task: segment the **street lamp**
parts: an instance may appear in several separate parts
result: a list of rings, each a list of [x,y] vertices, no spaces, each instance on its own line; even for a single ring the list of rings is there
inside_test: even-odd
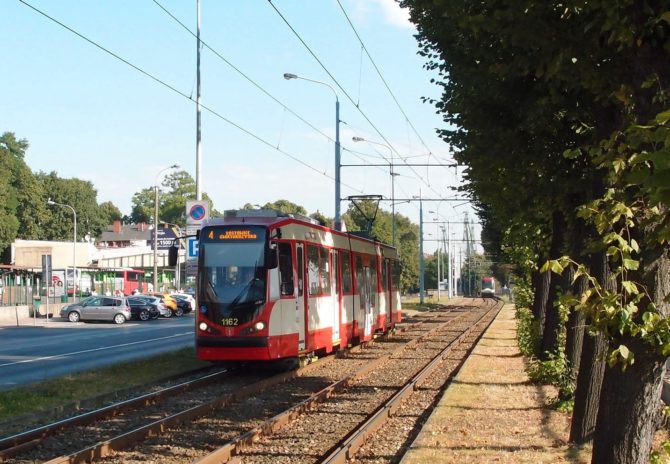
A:
[[[365,141],[372,144],[383,146],[389,149],[390,155],[390,161],[389,165],[390,169],[391,183],[392,190],[391,194],[392,218],[392,243],[395,248],[396,246],[396,239],[395,216],[395,205],[394,182],[394,177],[399,174],[393,172],[393,151],[391,147],[385,144],[368,140],[361,137],[354,136],[352,139],[355,142],[361,142]]]
[[[335,228],[337,230],[341,230],[340,194],[340,168],[341,160],[339,128],[340,123],[339,110],[339,101],[337,93],[332,86],[324,82],[303,77],[290,73],[284,73],[283,77],[287,80],[295,79],[299,79],[319,84],[326,86],[332,90],[335,96],[336,105],[335,109],[336,127],[335,154]]]
[[[161,169],[156,176],[154,188],[155,188],[155,205],[154,212],[153,255],[153,291],[156,292],[158,283],[157,276],[158,269],[157,266],[157,234],[159,210],[158,208],[159,202],[159,193],[158,195],[159,187],[159,179],[162,173],[168,170],[173,169],[177,169],[180,167],[177,163],[166,168]]]
[[[73,267],[73,299],[77,298],[76,297],[77,278],[76,267],[76,252],[77,230],[77,226],[76,211],[72,206],[55,202],[48,198],[47,205],[55,205],[68,208],[73,212]]]
[[[419,278],[420,294],[419,292],[420,300],[420,304],[424,304],[424,292],[425,294],[424,285],[424,269],[423,240],[423,216],[422,199],[421,192],[419,196],[413,196],[414,199],[418,199],[420,204],[420,229],[419,234],[420,238],[419,261]]]

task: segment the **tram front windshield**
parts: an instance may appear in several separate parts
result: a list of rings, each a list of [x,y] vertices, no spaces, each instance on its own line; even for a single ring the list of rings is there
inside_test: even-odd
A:
[[[218,227],[201,231],[201,239],[199,251],[200,258],[198,280],[200,310],[214,322],[227,326],[235,326],[251,321],[256,318],[265,301],[266,275],[265,261],[266,229],[255,226],[250,227]]]

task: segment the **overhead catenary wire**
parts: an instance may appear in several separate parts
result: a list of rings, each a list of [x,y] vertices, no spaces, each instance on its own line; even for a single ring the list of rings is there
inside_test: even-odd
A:
[[[312,56],[340,90],[370,125],[374,130],[384,141],[412,171],[418,179],[422,182],[437,195],[441,194],[433,188],[411,165],[407,163],[403,157],[378,128],[363,110],[357,105],[349,94],[323,63],[316,54],[274,4],[272,0],[268,0],[268,2],[283,21],[301,43]]]
[[[197,103],[193,98],[180,90],[146,71],[117,54],[85,36],[24,0],[19,0],[20,2],[46,18],[67,30],[80,38],[139,72],[146,77],[163,86],[193,103]],[[227,118],[213,109],[201,103],[201,108],[267,146],[313,171],[334,181],[334,177],[322,171],[300,159],[294,155],[274,146],[273,144],[247,129]],[[352,190],[363,194],[364,192],[354,187],[347,184],[342,184]]]
[[[368,57],[373,67],[390,95],[407,122],[426,150],[432,155],[432,151],[428,146],[412,122],[409,118],[381,72],[375,61],[369,52],[358,32],[343,6],[340,0],[337,0],[338,5],[359,42],[362,49]]]
[[[216,50],[201,38],[200,39],[201,47],[205,48],[212,52],[216,57],[220,59],[232,69],[268,97],[283,108],[283,109],[291,114],[331,142],[335,144],[335,140],[327,134],[315,126],[309,121],[300,115],[291,108],[269,92],[261,85],[259,84],[247,74]],[[197,39],[197,35],[187,26],[157,0],[152,0],[160,9],[177,23],[187,32]],[[360,157],[361,161],[365,161]]]

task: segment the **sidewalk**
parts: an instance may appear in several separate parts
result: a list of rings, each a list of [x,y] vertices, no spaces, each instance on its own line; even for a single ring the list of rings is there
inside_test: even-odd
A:
[[[557,394],[553,387],[529,384],[524,368],[524,360],[517,346],[514,306],[507,304],[482,338],[434,410],[400,464],[481,463],[554,463],[559,462],[590,463],[590,450],[581,450],[567,445],[570,415],[549,410],[545,405]]]

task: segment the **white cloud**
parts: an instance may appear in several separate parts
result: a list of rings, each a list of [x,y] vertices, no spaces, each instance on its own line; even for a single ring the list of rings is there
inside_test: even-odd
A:
[[[414,28],[414,25],[410,21],[409,16],[409,12],[406,8],[401,8],[399,4],[394,0],[371,0],[374,2],[383,10],[385,19],[393,25],[405,28]]]

